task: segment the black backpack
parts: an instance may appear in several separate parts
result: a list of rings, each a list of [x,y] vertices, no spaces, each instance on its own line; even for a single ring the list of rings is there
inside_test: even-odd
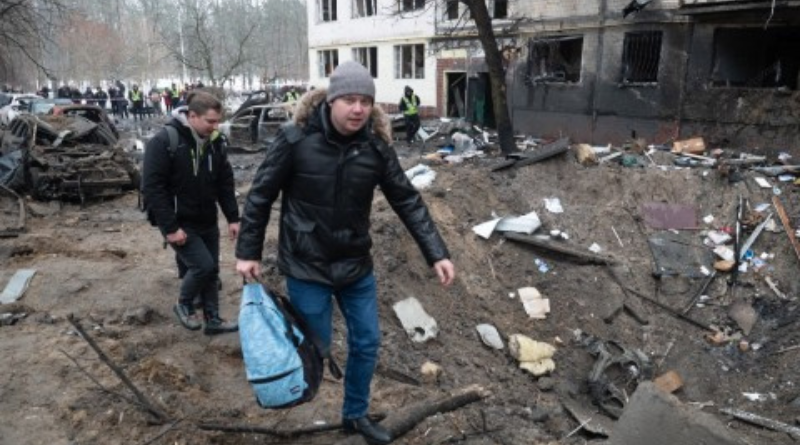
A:
[[[179,136],[176,128],[170,125],[164,127],[167,132],[169,140],[168,152],[171,159],[174,159],[179,143]],[[144,212],[147,220],[152,226],[157,227],[158,225],[153,214],[148,208],[143,191],[144,183],[142,179],[139,191],[139,196],[138,205],[140,210]],[[144,179],[144,170],[142,176]]]

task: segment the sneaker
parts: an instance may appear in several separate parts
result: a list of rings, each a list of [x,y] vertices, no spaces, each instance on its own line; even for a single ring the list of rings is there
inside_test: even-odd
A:
[[[193,330],[199,330],[202,326],[199,318],[193,307],[179,303],[172,308],[179,321],[186,329]]]
[[[217,316],[209,318],[205,319],[204,335],[215,335],[225,333],[238,332],[238,324],[234,322],[228,322]]]

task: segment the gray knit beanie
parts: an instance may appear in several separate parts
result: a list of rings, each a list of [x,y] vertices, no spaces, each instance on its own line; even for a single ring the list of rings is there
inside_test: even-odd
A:
[[[331,75],[326,99],[329,103],[341,96],[351,94],[356,94],[368,96],[374,99],[375,95],[375,83],[369,71],[360,63],[353,61],[347,61],[337,66]]]

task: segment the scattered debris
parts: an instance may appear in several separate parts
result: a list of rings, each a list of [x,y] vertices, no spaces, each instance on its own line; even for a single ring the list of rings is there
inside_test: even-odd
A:
[[[536,341],[522,334],[512,334],[509,339],[509,347],[512,357],[519,361],[519,367],[538,377],[548,373],[556,369],[556,365],[552,358],[556,350],[555,347],[547,343]]]
[[[545,206],[550,213],[554,213],[558,214],[564,212],[562,205],[559,198],[544,198]]]
[[[782,422],[767,418],[741,410],[732,408],[723,408],[719,411],[737,419],[745,421],[752,424],[773,430],[786,433],[796,437],[800,437],[800,428],[792,426]]]
[[[410,180],[414,187],[419,190],[423,190],[429,187],[434,181],[437,173],[429,167],[423,164],[419,164],[405,171],[406,175]]]
[[[656,387],[663,391],[667,393],[673,393],[679,389],[683,386],[683,381],[679,374],[675,370],[671,370],[656,378],[653,382]]]
[[[696,137],[694,138],[673,142],[672,153],[690,154],[701,155],[706,151],[706,145],[704,139],[701,137]]]
[[[627,403],[627,393],[632,393],[639,381],[652,379],[652,365],[647,355],[637,349],[630,349],[615,341],[606,341],[585,333],[581,333],[580,341],[592,355],[596,357],[596,361],[588,377],[588,382],[590,393],[595,404],[600,407],[602,411],[614,418],[619,418]],[[621,382],[625,383],[622,387],[616,386]]]
[[[504,348],[504,344],[500,335],[495,326],[488,324],[480,324],[476,326],[476,328],[482,341],[488,346],[498,350],[502,350]]]
[[[439,329],[435,319],[428,315],[418,300],[414,296],[393,304],[393,308],[402,325],[406,332],[413,341],[419,343],[423,343],[437,336]]]
[[[33,269],[19,269],[15,273],[9,281],[0,296],[0,304],[8,304],[18,300],[26,291],[31,280],[37,271]]]
[[[423,381],[427,383],[435,383],[440,378],[443,373],[443,368],[439,365],[430,361],[426,361],[421,367],[420,370],[422,377]]]
[[[489,239],[494,231],[505,232],[517,232],[530,235],[541,227],[541,221],[535,211],[521,216],[495,217],[491,220],[473,227],[473,232],[485,239]]]
[[[499,171],[513,166],[520,167],[532,164],[566,152],[569,148],[570,143],[568,138],[561,138],[537,150],[533,153],[522,156],[517,159],[510,159],[492,168],[491,171]]]
[[[588,264],[612,264],[618,262],[614,258],[603,256],[572,248],[562,243],[557,243],[527,235],[523,235],[514,233],[504,233],[505,238],[532,246],[553,253],[564,255],[570,260]]]
[[[519,296],[525,310],[531,319],[545,319],[547,314],[550,312],[550,304],[549,299],[543,298],[540,292],[534,287],[527,287],[518,289]]]

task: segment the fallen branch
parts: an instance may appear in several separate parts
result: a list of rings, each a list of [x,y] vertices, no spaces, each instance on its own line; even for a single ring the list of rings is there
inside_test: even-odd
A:
[[[719,410],[725,414],[732,416],[737,419],[756,425],[776,431],[782,432],[796,436],[800,436],[800,428],[775,420],[760,416],[756,414],[733,408],[723,408]]]
[[[104,362],[131,391],[144,409],[154,417],[158,422],[163,423],[169,420],[169,417],[151,403],[138,389],[129,379],[125,374],[122,369],[113,363],[96,343],[86,332],[72,315],[71,315],[66,318],[73,325],[80,335],[98,355],[100,359]]]
[[[472,385],[456,391],[443,399],[432,401],[425,401],[402,410],[392,415],[381,425],[391,433],[395,440],[405,434],[426,418],[439,413],[449,412],[489,396],[490,392],[481,386]],[[336,443],[335,445],[362,445],[367,443],[361,435],[353,435]]]
[[[716,332],[711,327],[684,314],[654,299],[639,292],[624,285],[614,271],[610,268],[608,268],[609,274],[612,278],[624,291],[634,295],[660,308],[669,314],[678,319],[710,332]]]
[[[780,198],[777,196],[773,196],[773,203],[786,232],[789,240],[792,245],[798,259],[800,261],[800,244],[798,244],[798,241],[795,236],[794,230],[792,227],[785,209],[782,204]]]
[[[174,429],[179,423],[183,421],[183,418],[174,421],[170,424],[163,427],[161,431],[155,436],[140,445],[149,445],[155,442],[162,437]]]
[[[795,345],[793,346],[788,346],[790,347],[783,348],[773,353],[772,355],[776,355],[781,354],[794,350],[800,349],[800,345]]]
[[[293,439],[303,436],[332,431],[339,430],[343,428],[341,423],[325,425],[319,425],[294,429],[282,429],[252,425],[232,425],[209,423],[202,423],[197,426],[202,430],[232,433],[262,434],[287,439]],[[385,419],[386,415],[382,413],[380,414],[374,414],[369,416],[372,421],[379,422]]]
[[[539,248],[565,255],[572,258],[577,259],[584,263],[604,265],[616,264],[618,261],[614,258],[593,254],[593,253],[575,249],[559,243],[554,243],[527,235],[511,232],[505,232],[504,237],[511,240],[519,242]]]

